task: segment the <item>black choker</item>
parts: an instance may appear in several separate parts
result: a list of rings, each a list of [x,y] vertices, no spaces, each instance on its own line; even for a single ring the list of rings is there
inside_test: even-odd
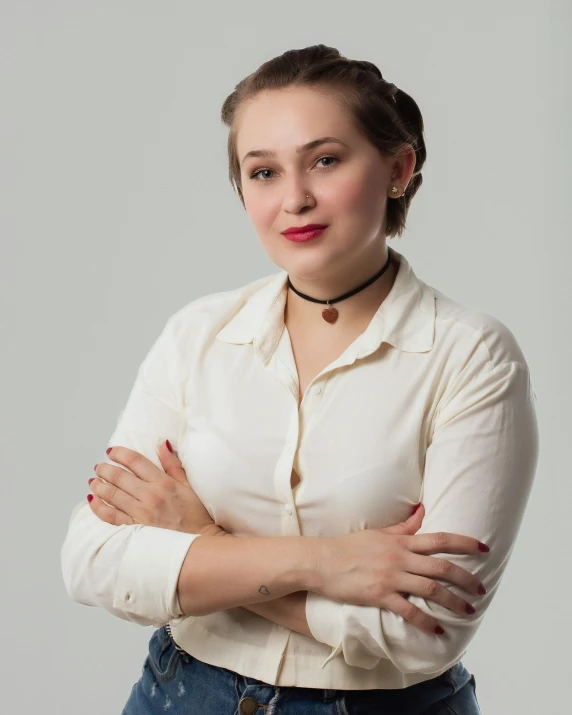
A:
[[[365,283],[358,287],[334,299],[328,300],[315,299],[298,291],[291,283],[289,276],[287,282],[289,287],[299,296],[307,300],[317,303],[330,305],[353,296],[370,285],[378,279],[384,274],[391,264],[391,257],[389,249],[388,251],[388,257],[386,262],[382,269]],[[335,323],[338,317],[338,310],[333,307],[328,307],[322,311],[322,316],[325,321],[329,323]]]

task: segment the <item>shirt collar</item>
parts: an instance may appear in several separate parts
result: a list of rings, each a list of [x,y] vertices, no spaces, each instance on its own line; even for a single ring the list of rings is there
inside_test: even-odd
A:
[[[435,298],[432,289],[417,277],[407,259],[392,248],[388,248],[400,264],[392,287],[365,331],[355,343],[356,357],[363,357],[374,351],[384,341],[405,352],[426,352],[432,348],[434,340],[435,316]],[[269,358],[278,343],[284,329],[284,311],[287,294],[287,271],[281,271],[267,277],[260,288],[253,293],[239,311],[216,335],[217,339],[228,343],[243,344],[252,342],[263,357]]]

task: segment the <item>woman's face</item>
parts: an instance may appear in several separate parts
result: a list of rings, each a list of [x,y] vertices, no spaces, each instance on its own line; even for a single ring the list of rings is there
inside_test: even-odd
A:
[[[312,88],[305,87],[265,91],[240,106],[236,141],[245,206],[262,246],[272,261],[291,275],[319,283],[322,278],[334,282],[348,272],[368,276],[385,254],[384,220],[393,163],[384,159],[378,151],[357,129],[350,114],[331,97]],[[290,227],[306,225],[310,223],[327,224],[328,228],[318,237],[304,243],[288,241],[281,232]],[[295,148],[323,137],[336,137],[342,144],[331,141],[298,152]],[[249,152],[259,150],[274,152],[271,156],[246,156]]]

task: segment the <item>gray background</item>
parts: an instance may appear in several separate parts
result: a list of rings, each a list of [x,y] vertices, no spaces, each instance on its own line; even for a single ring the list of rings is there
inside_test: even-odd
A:
[[[570,252],[571,3],[563,1],[410,2],[212,3],[127,1],[0,2],[0,126],[2,346],[2,620],[1,709],[7,713],[119,713],[141,671],[152,630],[115,618],[105,611],[76,604],[67,597],[60,571],[59,553],[73,506],[87,495],[93,463],[99,461],[134,380],[137,368],[170,313],[201,295],[233,288],[278,269],[264,255],[248,218],[227,181],[226,130],[219,121],[220,105],[237,82],[262,62],[286,50],[323,42],[351,57],[375,62],[387,78],[415,97],[425,118],[428,153],[423,186],[413,201],[405,237],[388,242],[407,257],[419,277],[454,298],[496,315],[513,330],[530,364],[540,424],[541,452],[536,480],[518,542],[499,591],[463,662],[475,675],[483,715],[561,712],[570,696],[570,554],[571,317]]]

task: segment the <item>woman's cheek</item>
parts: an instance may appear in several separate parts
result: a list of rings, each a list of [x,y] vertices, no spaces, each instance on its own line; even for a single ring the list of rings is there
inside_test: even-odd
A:
[[[252,199],[247,201],[245,197],[245,207],[250,220],[258,233],[264,233],[267,229],[268,222],[269,220],[267,207],[259,201]]]
[[[280,203],[277,198],[273,198],[271,191],[266,191],[261,195],[255,191],[251,193],[246,191],[243,195],[245,202],[245,208],[253,225],[263,230],[267,230],[271,227],[276,216],[280,210]]]
[[[330,197],[331,202],[340,209],[347,209],[351,213],[362,208],[363,206],[368,204],[370,200],[368,197],[368,188],[366,183],[355,178],[348,179],[340,183],[336,188],[335,194]]]

